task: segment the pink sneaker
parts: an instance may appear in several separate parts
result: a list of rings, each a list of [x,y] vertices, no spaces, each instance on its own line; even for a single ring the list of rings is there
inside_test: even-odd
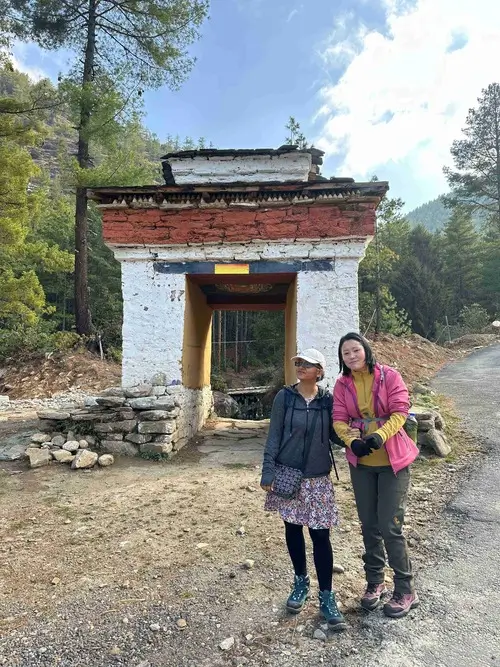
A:
[[[394,592],[392,597],[384,606],[383,610],[386,616],[393,618],[401,618],[407,615],[411,609],[416,608],[419,604],[419,600],[416,593],[401,594],[401,593]]]
[[[368,583],[367,587],[363,596],[360,603],[363,609],[369,611],[373,611],[379,606],[381,597],[387,590],[385,584],[383,583],[380,584]]]

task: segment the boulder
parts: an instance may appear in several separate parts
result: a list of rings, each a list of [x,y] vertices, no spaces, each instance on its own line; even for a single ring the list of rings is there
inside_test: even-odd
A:
[[[52,458],[51,452],[47,449],[31,448],[26,449],[26,454],[29,458],[31,468],[38,468],[49,464]]]
[[[240,408],[237,402],[230,396],[224,393],[218,391],[214,391],[213,394],[214,411],[217,416],[228,418],[237,418],[240,414]]]
[[[419,442],[425,447],[434,451],[437,456],[444,458],[451,453],[451,447],[448,443],[443,433],[434,428],[433,428],[419,436]]]
[[[135,398],[146,397],[151,394],[153,388],[151,384],[142,384],[132,387],[124,388],[123,392],[126,398]]]
[[[102,467],[107,467],[113,464],[114,462],[114,457],[110,454],[104,454],[98,457],[98,464]]]
[[[426,432],[431,429],[436,427],[435,426],[435,420],[433,419],[426,419],[422,420],[417,420],[418,422],[418,431],[421,432]]]
[[[51,436],[49,434],[45,433],[36,433],[31,436],[31,441],[32,443],[41,444],[52,441],[51,440]]]
[[[51,444],[57,447],[61,447],[65,444],[66,440],[65,436],[61,434],[56,434],[58,435],[53,436],[51,440]]]
[[[440,413],[436,413],[435,424],[436,429],[440,431],[444,431],[446,427],[445,421],[441,414]]]
[[[92,468],[96,463],[98,459],[98,454],[89,450],[79,450],[71,464],[71,468],[74,469]]]
[[[68,451],[64,450],[57,450],[52,452],[52,455],[55,460],[59,462],[67,463],[72,461],[75,457]]]
[[[62,445],[62,449],[69,452],[73,453],[78,451],[79,447],[79,442],[75,440],[74,440],[66,442]]]
[[[138,447],[133,444],[129,442],[123,441],[103,440],[100,444],[100,449],[107,453],[122,456],[138,456]]]

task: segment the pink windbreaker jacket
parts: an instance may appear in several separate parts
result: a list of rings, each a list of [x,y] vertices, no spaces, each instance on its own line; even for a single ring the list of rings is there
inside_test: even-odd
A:
[[[388,417],[393,413],[408,414],[409,406],[409,399],[408,390],[399,372],[390,366],[383,366],[377,363],[374,369],[373,396],[373,404],[376,417]],[[353,420],[362,418],[358,405],[355,385],[352,376],[341,375],[337,380],[334,388],[333,421],[342,421],[349,424]],[[399,432],[387,440],[385,446],[391,466],[395,474],[399,471],[412,463],[419,454],[419,449],[402,427]],[[346,447],[346,457],[350,464],[357,466],[358,460],[349,447]]]

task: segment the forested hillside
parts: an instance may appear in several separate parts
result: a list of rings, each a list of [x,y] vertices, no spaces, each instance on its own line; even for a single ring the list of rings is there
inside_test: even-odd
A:
[[[449,220],[451,212],[445,205],[443,198],[437,198],[425,203],[406,214],[406,217],[412,226],[422,225],[428,230],[432,232],[441,230]]]
[[[407,219],[413,227],[421,225],[431,232],[441,231],[449,221],[452,215],[452,209],[448,208],[445,202],[446,199],[444,195],[435,199],[425,203],[406,214]],[[487,224],[487,216],[481,214],[481,211],[475,211],[471,217],[476,228],[480,230],[484,224]]]

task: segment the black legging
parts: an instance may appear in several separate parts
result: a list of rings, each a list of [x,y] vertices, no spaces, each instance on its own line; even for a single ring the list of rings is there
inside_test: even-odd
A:
[[[308,528],[313,544],[313,557],[319,585],[321,591],[332,589],[333,555],[330,539],[330,533],[329,529],[314,529]],[[284,522],[286,542],[295,573],[298,576],[307,574],[306,555],[305,543],[303,531],[303,526]]]

